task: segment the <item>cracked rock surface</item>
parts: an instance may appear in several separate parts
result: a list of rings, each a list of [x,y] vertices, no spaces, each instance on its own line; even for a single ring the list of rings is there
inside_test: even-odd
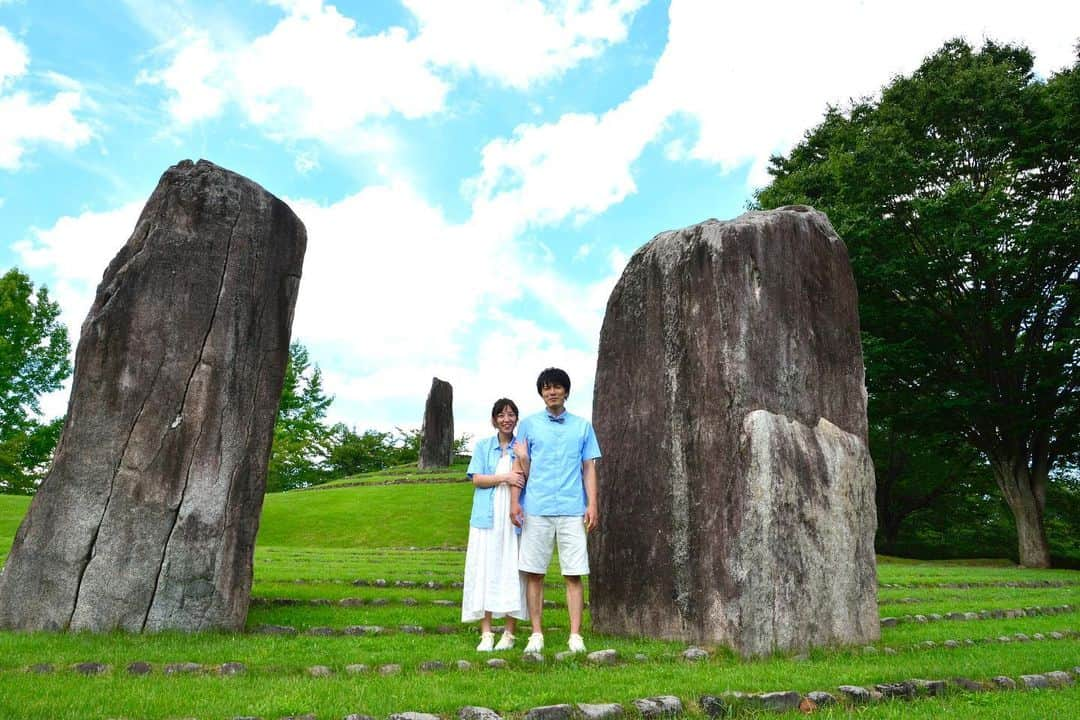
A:
[[[599,346],[592,418],[604,456],[598,467],[601,503],[599,532],[589,536],[592,627],[605,634],[636,635],[645,627],[655,637],[730,646],[746,657],[801,650],[814,645],[871,642],[879,637],[873,540],[876,523],[873,470],[867,446],[866,398],[855,285],[845,246],[823,214],[803,205],[750,213],[728,222],[711,221],[658,235],[634,254],[608,300]]]
[[[81,332],[66,420],[54,461],[17,534],[0,582],[0,627],[33,630],[129,631],[242,629],[249,604],[254,543],[263,497],[273,427],[287,360],[293,312],[306,244],[305,226],[286,205],[252,181],[205,161],[184,161],[166,171],[146,205],[130,238],[107,268]]]

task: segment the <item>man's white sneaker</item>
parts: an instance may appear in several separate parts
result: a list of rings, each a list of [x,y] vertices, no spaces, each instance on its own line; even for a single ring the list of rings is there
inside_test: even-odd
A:
[[[512,633],[504,631],[498,643],[494,646],[494,650],[499,651],[507,650],[512,648],[515,641],[515,637]]]
[[[580,634],[569,634],[568,646],[570,653],[582,653],[586,651],[586,647]]]
[[[481,636],[481,640],[476,649],[479,652],[490,652],[493,650],[494,642],[494,633],[490,632],[483,632]]]
[[[530,636],[527,644],[523,652],[526,653],[542,653],[544,646],[544,638],[542,633],[532,633]]]

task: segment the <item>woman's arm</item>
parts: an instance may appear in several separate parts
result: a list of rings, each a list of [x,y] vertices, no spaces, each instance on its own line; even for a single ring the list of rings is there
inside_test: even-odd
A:
[[[503,474],[474,474],[472,477],[472,482],[475,487],[482,488],[488,488],[497,486],[503,484],[519,488],[524,485],[524,481],[521,475],[517,473],[512,472]]]

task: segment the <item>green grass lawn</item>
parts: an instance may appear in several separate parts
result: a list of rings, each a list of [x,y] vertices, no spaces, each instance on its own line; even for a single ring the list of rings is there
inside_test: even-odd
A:
[[[707,692],[835,689],[838,684],[870,685],[913,678],[989,677],[1074,668],[1080,662],[1080,574],[1074,571],[1030,571],[997,560],[941,563],[879,558],[879,612],[894,616],[1071,604],[1071,612],[1017,618],[901,624],[884,629],[873,654],[861,648],[815,649],[803,656],[744,661],[722,648],[711,648],[708,661],[690,664],[680,657],[686,643],[595,635],[586,613],[585,633],[589,649],[613,648],[621,655],[616,667],[594,667],[581,657],[556,662],[553,653],[565,647],[568,620],[562,589],[555,583],[544,594],[558,605],[543,612],[549,651],[542,666],[524,663],[519,650],[501,654],[509,663],[505,669],[489,669],[475,649],[477,627],[459,623],[461,591],[452,585],[462,577],[471,491],[462,466],[443,473],[420,473],[405,467],[341,481],[337,487],[268,495],[259,532],[249,630],[265,624],[292,626],[299,634],[288,636],[223,633],[136,635],[36,634],[0,632],[0,718],[196,718],[214,720],[248,715],[271,719],[312,712],[321,720],[362,712],[378,718],[404,710],[432,711],[450,719],[462,705],[485,705],[513,718],[538,705],[567,702],[630,702],[649,695],[674,694],[686,701],[689,717],[703,716],[696,699]],[[1011,720],[1076,716],[1080,685],[1053,690],[949,694],[945,697],[818,711],[820,717],[913,718],[1007,718]],[[0,495],[0,551],[5,552],[30,499]],[[379,625],[386,631],[378,636],[314,636],[302,634],[311,627],[343,628],[350,625]],[[398,675],[348,674],[346,665],[401,664]],[[206,670],[194,676],[165,676],[165,664],[199,662]],[[111,666],[102,676],[83,677],[68,668],[90,660]],[[247,664],[246,674],[220,678],[212,668],[235,660]],[[153,664],[151,675],[130,677],[124,668],[136,660]],[[1000,644],[994,637],[1045,634],[1046,640]],[[332,678],[311,678],[306,670],[315,664],[331,667]],[[448,668],[424,673],[419,666],[426,661],[442,661]],[[32,674],[27,668],[44,663],[55,666],[51,674]],[[976,642],[951,650],[940,643],[966,639]],[[405,634],[401,625],[420,625],[425,634]],[[455,669],[455,660],[473,661],[471,670]],[[556,557],[548,580],[559,580]],[[1014,586],[1047,582],[1050,586]]]

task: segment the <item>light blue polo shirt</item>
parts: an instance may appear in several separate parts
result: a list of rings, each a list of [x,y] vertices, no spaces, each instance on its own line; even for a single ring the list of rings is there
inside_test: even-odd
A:
[[[601,458],[600,448],[590,422],[581,417],[565,412],[555,419],[545,410],[523,419],[518,428],[518,438],[526,442],[529,450],[530,468],[522,504],[526,514],[548,516],[564,515],[579,516],[585,513],[587,501],[582,472],[582,461]]]
[[[497,435],[477,441],[466,475],[471,480],[474,474],[494,475],[501,453]],[[470,526],[482,529],[488,529],[493,527],[493,504],[495,486],[484,488],[475,488],[470,521]],[[519,438],[513,437],[506,451],[512,455],[512,444]]]

